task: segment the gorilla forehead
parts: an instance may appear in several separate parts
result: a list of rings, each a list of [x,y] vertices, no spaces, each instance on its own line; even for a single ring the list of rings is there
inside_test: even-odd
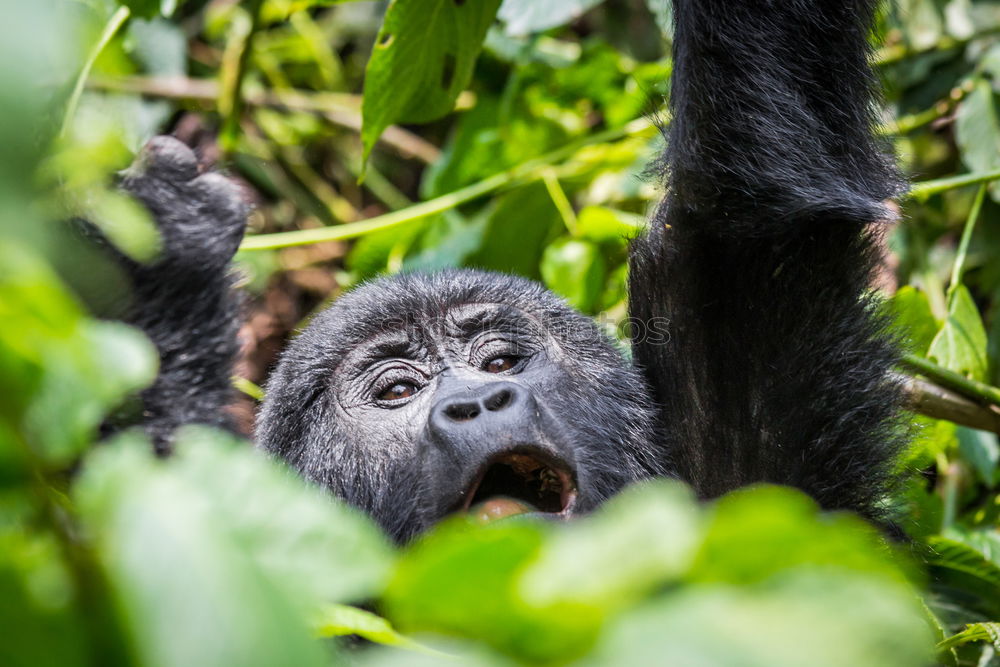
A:
[[[564,301],[536,282],[515,276],[463,269],[426,273],[400,274],[367,282],[341,296],[331,307],[319,314],[292,344],[301,350],[294,356],[310,366],[332,369],[353,350],[375,341],[412,346],[431,345],[445,335],[461,335],[463,326],[474,325],[482,317],[481,328],[493,325],[527,334],[548,334],[563,348],[570,347],[584,354],[625,361],[591,319],[572,310]],[[476,310],[475,305],[491,306],[487,311]]]

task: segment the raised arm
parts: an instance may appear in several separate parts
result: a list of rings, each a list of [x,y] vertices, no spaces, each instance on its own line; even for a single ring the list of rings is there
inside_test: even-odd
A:
[[[149,142],[123,179],[123,186],[147,207],[155,219],[161,235],[162,253],[153,264],[140,265],[122,258],[132,282],[133,298],[122,319],[142,329],[158,348],[161,368],[155,384],[142,393],[142,413],[114,426],[141,422],[159,452],[168,452],[173,431],[182,424],[199,423],[232,428],[224,408],[232,399],[231,373],[238,349],[239,300],[233,289],[229,264],[242,238],[248,210],[236,186],[219,173],[199,174],[197,161],[190,149],[171,137],[157,137]]]
[[[675,470],[707,498],[755,481],[788,484],[804,489],[828,509],[849,508],[876,519],[902,439],[898,427],[899,394],[886,375],[897,354],[866,292],[878,257],[876,223],[892,217],[883,202],[899,192],[900,180],[874,138],[869,38],[876,1],[860,0],[675,0],[674,75],[664,171],[668,191],[646,236],[635,243],[631,258],[630,296],[633,319],[668,319],[669,342],[636,339],[633,353],[653,387]]]

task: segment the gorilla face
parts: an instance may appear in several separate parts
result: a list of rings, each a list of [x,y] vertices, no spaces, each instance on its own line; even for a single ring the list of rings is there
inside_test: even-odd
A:
[[[288,349],[271,379],[259,422],[258,443],[292,463],[302,473],[373,516],[392,536],[404,541],[449,513],[472,510],[486,519],[529,512],[559,519],[588,511],[629,482],[661,471],[657,462],[664,458],[653,444],[652,408],[645,383],[590,320],[576,313],[539,285],[519,278],[468,271],[409,275],[367,284],[345,296],[316,318]]]

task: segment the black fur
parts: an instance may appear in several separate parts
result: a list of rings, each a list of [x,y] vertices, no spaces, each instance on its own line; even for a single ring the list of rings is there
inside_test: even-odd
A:
[[[903,442],[898,426],[899,394],[886,375],[898,354],[865,291],[879,258],[871,224],[892,217],[883,202],[901,189],[897,174],[873,141],[869,32],[876,3],[869,0],[677,0],[671,114],[664,165],[669,192],[656,213],[649,233],[633,246],[629,287],[633,318],[669,318],[672,340],[668,346],[634,345],[634,354],[661,405],[660,424],[670,443],[677,473],[707,498],[755,481],[789,484],[807,491],[827,509],[847,508],[874,518],[890,481],[892,462]]]
[[[555,457],[572,469],[580,489],[579,510],[587,510],[631,481],[651,475],[672,474],[689,482],[705,498],[758,481],[797,485],[829,509],[850,509],[877,520],[902,437],[896,423],[900,393],[887,377],[897,353],[866,291],[877,257],[874,224],[890,215],[883,202],[901,188],[897,175],[873,139],[868,37],[875,3],[868,0],[677,0],[671,124],[663,167],[667,193],[648,230],[631,248],[630,312],[642,335],[633,339],[634,369],[590,322],[533,282],[470,270],[388,278],[362,286],[319,315],[288,349],[271,379],[258,424],[258,444],[375,517],[395,538],[406,539],[452,509],[480,468],[509,447],[535,446],[540,457]],[[164,364],[157,384],[145,393],[148,427],[163,444],[175,425],[192,421],[221,423],[235,348],[236,305],[225,270],[242,229],[243,211],[218,179],[195,175],[193,156],[163,138],[144,154],[147,167],[127,178],[127,184],[156,214],[167,238],[167,255],[153,267],[134,267],[139,299],[130,317],[160,345]],[[467,395],[480,402],[498,386],[517,408],[517,420],[482,422],[472,431],[464,418],[435,427],[445,403]],[[497,332],[513,367],[488,377],[477,347],[485,332]],[[405,377],[415,392],[389,405],[378,392],[383,365]]]

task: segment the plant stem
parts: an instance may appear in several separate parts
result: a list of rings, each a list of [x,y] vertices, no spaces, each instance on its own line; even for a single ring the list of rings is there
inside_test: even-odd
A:
[[[253,236],[244,240],[240,250],[266,250],[327,241],[349,239],[406,224],[443,211],[451,209],[487,194],[515,184],[532,181],[542,177],[545,169],[570,157],[583,147],[595,144],[612,142],[626,137],[640,135],[651,130],[652,124],[643,118],[623,127],[606,130],[577,140],[537,158],[530,160],[470,185],[439,197],[362,221],[322,228]]]
[[[875,63],[881,66],[895,63],[922,54],[959,48],[977,39],[995,34],[1000,31],[1000,25],[959,39],[946,36],[932,44],[922,48],[912,49],[904,44],[899,44],[882,48],[875,55]]]
[[[904,197],[919,202],[924,202],[933,195],[949,190],[970,185],[985,183],[1000,179],[1000,168],[990,171],[965,174],[945,178],[930,180],[915,184]]]
[[[219,99],[218,108],[223,118],[219,138],[220,145],[224,153],[230,154],[235,148],[240,128],[240,120],[244,106],[244,101],[242,95],[243,85],[255,34],[260,29],[262,0],[249,0],[247,7],[250,17],[250,24],[245,34],[237,34],[227,46],[223,61],[221,75],[224,85]]]
[[[245,378],[238,376],[232,376],[232,384],[237,390],[258,402],[264,400],[264,391],[260,386]]]
[[[982,183],[978,190],[969,214],[964,226],[962,234],[956,254],[949,285],[949,293],[953,292],[961,282],[962,272],[973,230],[980,213],[987,187],[986,183]]]
[[[575,236],[577,232],[577,217],[571,203],[561,185],[558,178],[552,169],[544,169],[541,176],[550,198],[558,211],[569,233]]]
[[[360,96],[347,93],[306,91],[297,89],[243,90],[242,101],[247,106],[260,106],[319,114],[332,124],[358,132],[361,126]],[[152,77],[131,76],[114,78],[96,77],[88,82],[88,87],[107,91],[133,93],[156,98],[186,101],[206,105],[212,108],[218,107],[220,95],[218,83],[212,80],[181,77]],[[378,141],[381,145],[389,146],[405,156],[415,158],[427,164],[437,161],[441,154],[437,147],[417,135],[396,125],[388,127]]]
[[[978,402],[1000,406],[1000,388],[995,387],[966,377],[960,374],[942,367],[931,361],[915,355],[907,354],[902,358],[902,364],[941,385],[951,389]]]
[[[65,136],[74,117],[86,82],[96,60],[130,16],[130,9],[122,5],[111,17],[105,27],[98,41],[90,51],[76,80],[72,91],[67,103],[60,131],[60,136]]]

